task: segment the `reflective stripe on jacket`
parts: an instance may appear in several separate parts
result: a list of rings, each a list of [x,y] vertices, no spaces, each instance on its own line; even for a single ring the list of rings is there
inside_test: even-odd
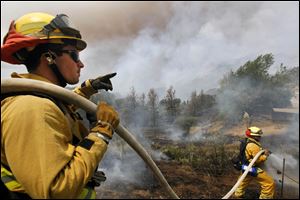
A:
[[[24,190],[21,185],[16,179],[10,171],[5,168],[6,167],[1,166],[1,180],[10,191],[15,191],[15,192],[19,191],[23,191],[24,193]],[[94,199],[96,198],[96,194],[95,189],[87,186],[85,186],[82,191],[80,195],[76,198],[81,199]]]

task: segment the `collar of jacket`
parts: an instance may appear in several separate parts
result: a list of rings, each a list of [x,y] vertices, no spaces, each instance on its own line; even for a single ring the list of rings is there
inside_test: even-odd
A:
[[[261,147],[261,143],[254,139],[249,137],[247,137],[247,139],[256,144],[260,147]]]
[[[19,74],[15,72],[14,71],[11,75],[12,78],[23,78],[32,79],[36,80],[43,81],[50,83],[51,83],[49,80],[44,77],[34,74],[30,73],[23,74]]]

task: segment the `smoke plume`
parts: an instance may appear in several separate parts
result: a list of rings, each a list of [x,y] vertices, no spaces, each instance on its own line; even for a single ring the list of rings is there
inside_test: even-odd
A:
[[[180,98],[187,98],[193,90],[210,89],[218,86],[218,82],[224,73],[261,54],[273,53],[278,63],[283,63],[291,67],[299,65],[299,19],[298,2],[163,2],[55,2],[26,2],[1,2],[1,30],[2,38],[6,31],[10,21],[19,17],[28,12],[38,11],[49,12],[50,14],[65,13],[69,15],[73,22],[80,29],[84,39],[88,41],[88,48],[82,52],[82,59],[86,67],[82,71],[81,81],[99,75],[115,71],[119,74],[113,79],[114,91],[123,95],[127,94],[130,87],[134,86],[139,94],[152,88],[164,90],[173,84]],[[2,63],[2,77],[8,77],[11,70],[10,66]],[[274,68],[280,66],[275,64]]]

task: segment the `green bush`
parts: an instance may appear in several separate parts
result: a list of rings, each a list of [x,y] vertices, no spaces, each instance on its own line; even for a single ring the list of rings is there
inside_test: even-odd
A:
[[[231,166],[230,159],[234,153],[233,149],[227,148],[224,143],[213,143],[203,146],[197,146],[193,144],[189,144],[183,147],[184,146],[169,145],[162,148],[162,152],[166,155],[171,159],[183,164],[189,165],[195,169],[208,173],[212,175],[221,175],[232,169]]]

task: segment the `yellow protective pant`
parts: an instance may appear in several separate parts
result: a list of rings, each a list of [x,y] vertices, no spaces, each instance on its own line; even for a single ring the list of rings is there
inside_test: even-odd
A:
[[[254,179],[260,184],[261,188],[259,199],[272,199],[274,198],[275,188],[275,183],[272,177],[268,175],[265,171],[261,171],[263,172],[258,173],[257,177],[255,177],[248,175],[246,177],[242,182],[238,188],[236,189],[235,194],[236,197],[241,198],[244,196],[245,192],[246,189],[250,182]]]

